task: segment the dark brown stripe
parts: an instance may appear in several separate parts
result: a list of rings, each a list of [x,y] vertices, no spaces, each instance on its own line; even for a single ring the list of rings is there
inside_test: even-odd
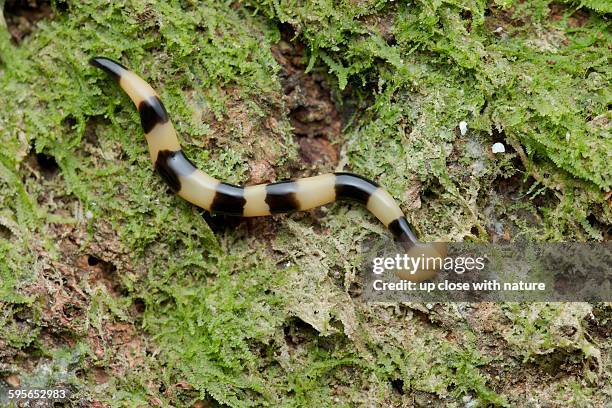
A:
[[[226,183],[220,183],[217,187],[216,193],[212,203],[210,211],[212,212],[230,215],[241,216],[243,215],[243,211],[246,201],[244,197],[244,188]]]
[[[281,182],[274,183],[266,185],[266,196],[265,201],[268,205],[271,213],[283,213],[298,210],[299,208],[299,203],[296,196],[297,188],[297,184],[293,181],[283,181]]]
[[[139,104],[138,109],[140,116],[142,127],[145,133],[149,133],[156,125],[165,123],[169,120],[167,111],[166,111],[165,107],[161,101],[157,96],[153,96],[144,100]]]
[[[388,228],[393,235],[396,240],[409,248],[418,241],[411,229],[405,217],[400,217],[388,224]]]
[[[335,173],[336,178],[335,181],[335,185],[336,199],[338,200],[342,199],[347,200],[356,201],[366,205],[370,197],[378,187],[376,183],[358,175],[350,173]]]
[[[194,172],[196,168],[183,153],[182,150],[177,151],[161,150],[158,154],[155,164],[155,169],[166,182],[174,192],[180,191],[181,187],[179,176],[188,176]]]
[[[127,70],[127,68],[117,62],[107,58],[103,57],[97,57],[90,59],[89,63],[93,66],[101,69],[111,76],[117,81],[118,81],[121,76],[123,72]]]

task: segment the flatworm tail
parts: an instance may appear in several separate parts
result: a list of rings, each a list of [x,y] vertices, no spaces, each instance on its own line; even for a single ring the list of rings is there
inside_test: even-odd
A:
[[[348,200],[360,202],[390,230],[394,237],[409,253],[425,245],[419,244],[399,206],[389,194],[375,183],[360,176],[349,173],[333,173],[294,180],[261,185],[241,187],[218,181],[195,167],[182,151],[174,128],[166,110],[157,93],[148,83],[119,63],[104,57],[97,57],[90,61],[91,65],[101,69],[114,78],[131,99],[138,110],[149,149],[151,159],[157,171],[175,193],[184,199],[208,211],[230,215],[248,217],[263,216],[272,214],[306,210],[339,200]]]

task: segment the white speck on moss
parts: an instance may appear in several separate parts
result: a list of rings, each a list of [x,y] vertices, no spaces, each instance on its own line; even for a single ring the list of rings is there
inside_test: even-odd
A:
[[[468,126],[466,121],[462,121],[459,123],[459,127],[461,135],[463,136],[467,133],[468,127]]]
[[[505,151],[505,146],[501,143],[499,142],[492,145],[492,151],[494,154],[499,153],[504,153]]]
[[[93,214],[90,210],[86,211],[85,215],[86,219],[91,220],[93,218]]]
[[[570,133],[568,130],[565,135],[566,142],[569,142],[570,140]]]

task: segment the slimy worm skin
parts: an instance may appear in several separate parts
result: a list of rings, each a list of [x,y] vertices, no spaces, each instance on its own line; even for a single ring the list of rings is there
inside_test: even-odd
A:
[[[243,187],[229,184],[215,179],[195,167],[182,151],[176,132],[166,110],[157,93],[148,83],[119,63],[104,57],[97,57],[90,60],[91,65],[101,69],[111,76],[128,95],[137,107],[147,142],[151,159],[156,170],[175,193],[184,199],[208,211],[235,216],[252,217],[312,209],[339,200],[349,200],[361,203],[390,230],[396,240],[408,251],[414,250],[418,243],[403,213],[393,198],[376,183],[358,175],[343,172],[326,174],[295,180]]]

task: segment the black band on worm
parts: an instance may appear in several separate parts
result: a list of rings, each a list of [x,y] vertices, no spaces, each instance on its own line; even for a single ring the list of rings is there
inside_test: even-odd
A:
[[[166,123],[169,119],[168,114],[162,102],[157,96],[153,96],[146,99],[141,102],[138,107],[139,115],[140,113],[141,124],[145,134],[149,133],[156,125]]]
[[[210,211],[212,212],[229,215],[242,216],[244,207],[246,203],[246,200],[244,196],[244,188],[226,183],[222,182],[217,187]]]
[[[93,66],[101,69],[111,76],[114,80],[118,81],[123,72],[128,70],[126,67],[117,62],[104,57],[98,57],[90,59],[89,63]]]
[[[179,176],[187,176],[193,173],[196,169],[192,162],[185,156],[182,150],[173,152],[168,150],[163,150],[158,152],[157,159],[155,163],[155,169],[166,182],[174,192],[180,191],[181,187]]]
[[[271,213],[283,213],[298,210],[299,208],[299,203],[296,196],[297,186],[294,181],[283,181],[266,185],[266,196],[265,201],[268,205]]]
[[[393,235],[396,241],[401,242],[404,246],[408,245],[411,246],[417,241],[405,217],[400,217],[391,222],[388,226],[388,228]]]
[[[336,199],[341,199],[359,202],[366,205],[370,197],[379,186],[375,183],[365,178],[355,174],[340,172],[335,174],[336,177],[335,184]]]

